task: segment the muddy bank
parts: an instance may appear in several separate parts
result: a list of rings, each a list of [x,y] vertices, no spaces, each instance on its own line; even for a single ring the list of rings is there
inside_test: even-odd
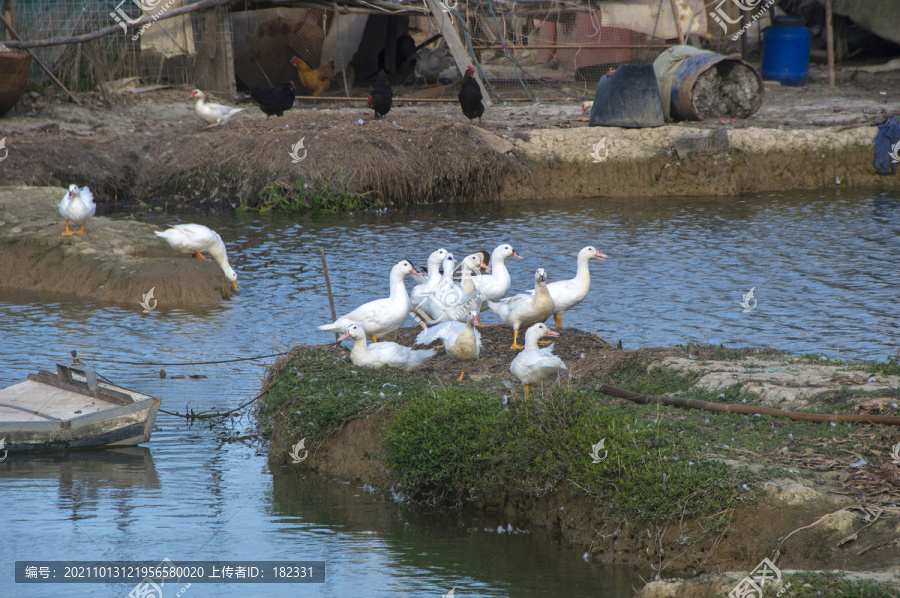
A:
[[[636,406],[592,391],[599,380],[636,388],[666,388],[668,377],[680,390],[670,392],[679,396],[701,396],[722,402],[805,406],[809,411],[897,414],[900,378],[889,363],[879,370],[877,365],[813,362],[759,350],[726,350],[718,347],[681,347],[622,351],[607,346],[593,335],[565,329],[555,347],[574,377],[566,379],[557,392],[579,392],[600,407],[600,422],[604,417],[627,417],[606,430],[591,425],[588,437],[578,436],[579,447],[572,454],[550,446],[535,454],[544,463],[509,473],[503,465],[519,458],[502,450],[481,481],[464,485],[459,493],[447,487],[429,496],[442,496],[450,506],[458,500],[495,514],[523,529],[532,524],[559,530],[569,540],[582,545],[592,561],[651,567],[664,577],[751,570],[765,557],[773,558],[782,569],[882,571],[900,565],[900,467],[890,461],[890,431],[881,426],[790,423],[780,419]],[[262,408],[272,437],[269,458],[276,463],[411,492],[400,484],[418,464],[404,470],[391,448],[398,434],[410,434],[409,409],[423,410],[420,402],[437,393],[438,403],[471,402],[473,410],[485,393],[506,406],[495,416],[509,423],[532,417],[545,408],[551,414],[532,425],[551,438],[553,418],[572,418],[572,409],[548,393],[539,402],[523,403],[521,388],[508,371],[509,331],[503,328],[483,328],[485,346],[490,348],[490,358],[477,360],[470,370],[473,381],[454,382],[459,368],[443,353],[429,361],[422,373],[408,374],[380,371],[363,376],[345,361],[343,349],[301,348],[273,369],[267,382],[274,387],[270,408]],[[673,425],[667,438],[635,438],[638,448],[648,442],[647,457],[638,449],[642,463],[651,470],[666,453],[670,462],[646,483],[663,486],[637,503],[671,495],[672,504],[681,500],[674,468],[685,453],[661,451],[657,457],[648,456],[677,436],[686,442],[698,467],[704,462],[731,468],[724,485],[734,484],[734,495],[724,502],[724,510],[650,520],[624,515],[616,505],[623,497],[587,489],[585,480],[573,477],[572,462],[586,460],[595,436],[606,436],[611,458],[626,459],[626,447],[611,438],[619,425],[633,429]],[[478,463],[491,448],[477,444],[477,452],[427,439],[443,463]],[[324,434],[319,425],[324,410],[333,418],[340,401],[359,399],[360,408],[332,421]],[[310,455],[302,463],[292,464],[290,450],[303,437]],[[627,468],[614,475],[613,484],[629,487],[628,477],[636,473]],[[420,422],[427,428],[448,414],[435,412]],[[394,340],[404,342],[416,332],[398,331]],[[767,387],[758,394],[752,388],[766,375]],[[491,438],[509,433],[503,426],[487,433]],[[695,492],[709,483],[697,472]],[[545,467],[550,476],[538,479],[532,470]],[[649,595],[714,595],[687,592]],[[451,429],[469,424],[455,419]]]
[[[600,127],[537,131],[521,134],[513,143],[519,155],[527,161],[528,169],[506,175],[501,193],[503,199],[587,196],[731,195],[764,191],[858,187],[896,188],[900,183],[900,177],[878,175],[872,166],[875,127],[839,128],[821,128],[808,130],[747,128],[727,130],[728,147],[716,153],[678,153],[679,139],[708,137],[712,132],[708,129],[679,125],[653,129],[634,130]],[[603,144],[597,154],[604,160],[596,163],[592,155],[597,144]]]
[[[389,121],[356,120],[336,110],[292,111],[293,122],[276,125],[271,121],[247,121],[226,129],[197,132],[195,124],[178,124],[152,132],[110,133],[100,136],[60,139],[59,131],[7,142],[13,153],[0,172],[0,182],[7,184],[51,185],[88,184],[103,203],[130,202],[241,205],[259,206],[266,187],[272,184],[288,188],[307,185],[356,194],[370,192],[387,206],[427,203],[603,196],[726,195],[764,191],[842,187],[900,187],[900,177],[877,175],[872,166],[875,128],[798,130],[746,129],[728,131],[729,149],[716,154],[697,154],[680,158],[674,149],[679,138],[709,135],[709,130],[680,126],[635,130],[600,127],[503,131],[491,132],[466,123],[441,121],[419,116]],[[594,162],[591,155],[596,144],[605,143],[604,162]],[[303,147],[293,155],[306,157],[295,163],[291,148],[303,138]]]
[[[83,106],[47,101],[35,113],[13,113],[0,120],[0,137],[5,137],[8,155],[0,165],[0,184],[44,186],[90,185],[101,203],[130,202],[241,205],[259,206],[267,187],[326,186],[334,193],[369,194],[386,205],[585,196],[700,195],[840,187],[898,187],[900,177],[878,175],[873,169],[873,139],[883,111],[897,107],[879,93],[886,81],[868,81],[864,89],[816,87],[767,89],[766,103],[754,117],[727,123],[677,123],[658,128],[633,130],[587,126],[581,120],[580,99],[539,104],[494,105],[479,128],[464,120],[456,104],[415,104],[415,96],[397,104],[385,119],[376,121],[360,103],[299,103],[283,117],[268,119],[251,104],[224,127],[205,131],[184,91],[163,90],[133,97],[122,95],[109,108],[85,93]],[[724,129],[728,141],[710,153],[684,151],[694,144],[684,139],[707,136],[718,128]],[[441,91],[452,98],[452,85]],[[591,158],[596,148],[600,163]]]
[[[159,227],[132,221],[93,217],[85,225],[86,234],[61,237],[65,226],[56,206],[65,194],[65,189],[54,187],[2,187],[0,191],[0,286],[14,289],[59,292],[136,306],[151,288],[160,307],[217,303],[233,293],[231,285],[217,265],[210,261],[202,261],[174,251],[152,232]]]

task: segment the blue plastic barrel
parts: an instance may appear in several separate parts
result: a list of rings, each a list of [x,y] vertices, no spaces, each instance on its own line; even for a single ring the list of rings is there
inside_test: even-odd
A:
[[[801,86],[805,84],[808,78],[809,68],[810,36],[803,24],[803,20],[795,17],[776,17],[772,26],[765,30],[763,36],[762,68],[761,72],[763,80],[772,80],[779,81],[782,85]]]

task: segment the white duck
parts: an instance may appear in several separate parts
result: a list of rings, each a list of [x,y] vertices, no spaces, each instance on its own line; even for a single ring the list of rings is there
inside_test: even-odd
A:
[[[524,348],[516,342],[520,327],[543,321],[553,313],[554,307],[553,301],[547,289],[545,272],[543,268],[538,268],[535,273],[535,289],[531,294],[527,293],[516,295],[498,302],[488,302],[489,307],[504,323],[513,327],[514,331],[514,341],[510,348],[515,350]]]
[[[456,360],[464,363],[463,369],[457,381],[462,381],[468,364],[479,357],[482,344],[480,333],[475,327],[481,325],[478,312],[473,310],[469,312],[466,323],[454,321],[441,324],[420,332],[416,339],[417,344],[428,345],[439,339],[443,340],[446,353]]]
[[[366,335],[372,337],[373,342],[377,342],[377,336],[392,332],[400,328],[410,311],[410,301],[404,281],[404,277],[409,274],[419,274],[410,262],[406,260],[402,260],[392,267],[390,277],[390,297],[374,300],[364,304],[347,314],[337,319],[334,323],[319,326],[319,330],[336,332],[342,330],[346,331],[351,324],[357,324],[362,327]]]
[[[562,329],[561,314],[578,304],[585,298],[590,288],[590,278],[589,263],[591,259],[605,260],[608,256],[591,246],[581,249],[577,257],[576,276],[572,279],[548,283],[547,288],[554,303],[554,320],[556,329]]]
[[[490,263],[492,270],[491,274],[477,277],[473,280],[475,288],[483,294],[486,301],[498,301],[506,295],[511,285],[511,278],[504,261],[509,257],[521,258],[509,244],[503,244],[494,249],[491,255]]]
[[[489,268],[484,262],[482,252],[478,252],[465,257],[457,268],[461,271],[461,279],[460,283],[453,282],[453,270],[448,274],[446,268],[438,287],[429,300],[427,306],[434,322],[456,321],[461,322],[465,321],[469,312],[473,309],[479,311],[483,300],[475,291],[472,281],[473,274],[478,274],[481,269]]]
[[[421,368],[425,360],[437,354],[437,350],[414,350],[392,342],[382,342],[368,346],[364,329],[359,324],[351,324],[338,340],[352,338],[355,342],[350,354],[351,362],[356,366],[376,369],[385,366],[406,371],[414,371]]]
[[[71,184],[66,194],[58,205],[59,211],[66,221],[66,229],[61,236],[70,236],[76,234],[85,234],[84,226],[87,220],[95,214],[96,210],[96,206],[93,200],[93,195],[88,187],[79,188],[76,184]],[[81,228],[76,231],[70,231],[69,226],[70,219],[75,224],[81,223]]]
[[[553,344],[545,348],[538,348],[538,340],[544,336],[560,336],[557,332],[550,330],[544,323],[537,323],[528,328],[525,334],[525,348],[513,360],[510,365],[510,370],[524,385],[525,400],[529,400],[529,385],[539,382],[557,379],[560,373],[567,369],[563,361],[558,357],[552,354]]]
[[[230,281],[237,292],[237,275],[230,265],[228,259],[225,245],[220,236],[214,231],[203,225],[197,224],[178,224],[163,232],[154,231],[157,236],[165,239],[172,248],[184,253],[192,253],[202,260],[208,260],[202,253],[208,253],[219,266]]]
[[[205,99],[205,95],[202,91],[195,89],[190,93],[190,98],[197,98],[195,109],[196,114],[203,120],[211,124],[206,129],[225,124],[231,117],[246,109],[243,108],[232,108],[224,105],[213,103],[206,104]]]
[[[427,263],[427,271],[424,276],[412,276],[416,284],[410,294],[410,301],[413,311],[424,304],[430,294],[436,290],[441,280],[440,268],[444,260],[450,253],[445,249],[441,248],[430,254]],[[451,260],[456,261],[450,255]]]

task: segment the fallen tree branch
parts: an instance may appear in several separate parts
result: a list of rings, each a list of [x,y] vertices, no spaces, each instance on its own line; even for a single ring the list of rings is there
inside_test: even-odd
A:
[[[82,43],[122,31],[123,24],[127,29],[138,28],[148,23],[159,21],[189,13],[231,3],[235,0],[202,0],[201,2],[164,12],[162,15],[152,15],[144,17],[132,22],[127,21],[93,32],[77,36],[63,37],[29,41],[9,41],[3,42],[6,47],[17,49],[25,49],[50,46]]]
[[[642,404],[657,403],[670,406],[719,412],[726,412],[756,415],[768,415],[778,417],[784,417],[797,421],[826,422],[861,422],[900,426],[900,417],[884,415],[815,414],[798,412],[766,407],[717,403],[698,400],[674,397],[660,397],[642,394],[602,383],[598,388],[601,393],[626,399]]]

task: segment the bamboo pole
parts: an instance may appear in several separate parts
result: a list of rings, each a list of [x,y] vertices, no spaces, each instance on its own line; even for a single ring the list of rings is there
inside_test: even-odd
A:
[[[393,99],[394,105],[401,103],[458,103],[458,98],[419,98],[399,97],[395,96]],[[321,96],[320,96],[296,96],[295,100],[310,100],[344,102],[368,102],[366,97]],[[558,102],[568,102],[581,101],[580,96],[574,95],[572,97],[558,99],[552,98],[539,100],[543,103]],[[511,98],[503,100],[505,102],[533,102],[528,98]]]
[[[337,320],[336,314],[330,282],[324,249],[320,247],[320,255],[323,267],[324,276],[331,315],[333,322]],[[339,332],[335,332],[336,341],[340,336]]]
[[[465,72],[467,67],[474,66],[472,57],[470,57],[451,20],[447,13],[443,12],[441,6],[437,0],[425,0],[430,12],[446,42],[460,72]],[[492,103],[486,87],[476,68],[475,78],[482,92],[482,101],[486,109],[491,107]]]
[[[727,412],[754,415],[766,415],[782,417],[797,421],[824,422],[861,422],[900,426],[900,417],[883,415],[820,414],[797,412],[767,407],[736,404],[729,404],[717,403],[679,397],[660,397],[638,393],[610,385],[602,384],[598,387],[601,393],[625,399],[644,404],[655,403],[671,406],[719,412]]]
[[[685,45],[685,35],[681,32],[680,21],[678,15],[677,4],[677,0],[670,0],[670,4],[673,14],[673,19],[680,45]]]
[[[741,59],[746,61],[748,56],[747,40],[749,29],[747,26],[747,12],[741,9],[741,24],[742,30],[740,43],[741,45]]]
[[[835,86],[835,66],[834,45],[832,19],[833,15],[832,6],[832,0],[826,0],[825,4],[826,16],[826,31],[827,51],[828,73],[828,83],[831,87]]]

